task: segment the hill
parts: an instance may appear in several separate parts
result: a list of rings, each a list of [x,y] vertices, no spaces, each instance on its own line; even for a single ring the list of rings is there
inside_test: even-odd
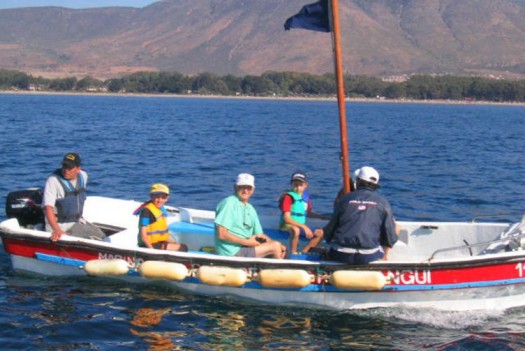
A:
[[[18,70],[50,78],[67,76],[108,78],[139,71],[173,70],[186,74],[209,72],[219,74],[258,75],[266,71],[297,71],[319,74],[333,71],[330,34],[301,30],[284,31],[283,22],[311,0],[268,0],[264,1],[232,0],[192,0],[163,0],[141,9],[115,7],[77,10],[55,7],[10,9],[0,10],[0,68]],[[342,29],[344,66],[346,73],[379,76],[393,76],[417,73],[440,74],[467,74],[525,78],[525,1],[507,0],[340,0],[340,16]]]

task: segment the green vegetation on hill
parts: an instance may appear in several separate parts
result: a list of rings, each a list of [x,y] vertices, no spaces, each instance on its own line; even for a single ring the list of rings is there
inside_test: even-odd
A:
[[[67,92],[100,92],[156,94],[189,94],[229,96],[322,97],[336,96],[335,78],[332,74],[319,75],[291,72],[267,72],[258,77],[250,75],[242,77],[230,75],[221,76],[209,73],[204,73],[193,76],[188,76],[175,72],[144,72],[132,74],[121,78],[115,78],[103,81],[88,77],[78,80],[77,78],[47,79],[40,77],[35,77],[19,71],[0,70],[0,90],[21,90]],[[525,102],[525,80],[499,80],[476,77],[442,76],[415,75],[403,82],[387,82],[375,77],[345,75],[345,89],[348,96],[354,98],[372,98],[426,100],[465,100],[499,102]]]

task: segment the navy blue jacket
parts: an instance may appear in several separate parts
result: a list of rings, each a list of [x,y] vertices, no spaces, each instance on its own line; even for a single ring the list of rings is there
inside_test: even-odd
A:
[[[392,247],[398,239],[395,229],[395,222],[390,205],[387,200],[379,195],[371,188],[359,188],[359,189],[346,195],[340,200],[330,221],[324,229],[324,233],[326,241],[335,247],[339,246],[341,247],[359,249],[371,249],[380,246]]]

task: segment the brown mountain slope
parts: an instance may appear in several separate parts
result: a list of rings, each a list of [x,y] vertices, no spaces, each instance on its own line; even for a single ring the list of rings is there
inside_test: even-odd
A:
[[[53,7],[0,10],[0,68],[15,69],[49,77],[91,75],[102,79],[142,70],[174,70],[187,74],[203,72],[243,74],[260,74],[265,71],[299,71],[319,74],[333,71],[330,34],[297,29],[284,32],[283,22],[313,0],[192,0],[163,0],[142,9],[110,8],[75,10]],[[350,74],[393,75],[416,73],[489,74],[525,77],[525,1],[508,0],[346,0],[340,2],[345,72]]]

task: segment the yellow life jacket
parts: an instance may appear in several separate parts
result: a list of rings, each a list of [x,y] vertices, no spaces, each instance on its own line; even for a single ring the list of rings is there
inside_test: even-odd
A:
[[[151,211],[154,216],[156,220],[152,223],[146,227],[148,236],[152,245],[159,242],[168,241],[170,236],[167,222],[166,217],[161,210],[152,203],[149,203],[144,207]]]

